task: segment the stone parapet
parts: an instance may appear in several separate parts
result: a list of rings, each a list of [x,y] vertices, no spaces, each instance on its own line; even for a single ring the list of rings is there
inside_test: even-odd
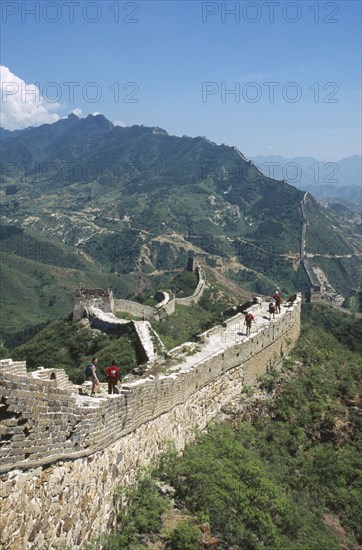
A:
[[[94,398],[78,395],[78,387],[71,384],[62,369],[48,369],[26,374],[24,362],[0,361],[1,432],[0,456],[1,460],[0,473],[17,468],[25,469],[67,458],[86,456],[101,449],[147,422],[168,411],[174,406],[187,401],[193,393],[212,383],[223,373],[242,365],[249,383],[278,362],[291,346],[286,344],[286,333],[299,324],[299,301],[282,316],[274,322],[261,328],[251,337],[240,343],[218,349],[215,353],[195,355],[173,367],[169,375],[161,375],[155,378],[145,378],[123,386],[121,396]],[[280,340],[280,351],[269,356],[268,364],[261,362],[260,367],[251,369],[247,367],[249,360]],[[225,333],[221,326],[217,328],[221,342]]]
[[[203,294],[206,284],[203,271],[201,266],[197,266],[195,271],[198,277],[198,284],[194,292],[191,296],[183,298],[175,298],[176,304],[182,305],[189,306],[193,305],[199,302]]]
[[[125,312],[135,317],[141,318],[143,315],[146,319],[151,320],[157,317],[159,314],[155,308],[138,303],[130,300],[122,299],[114,299],[114,312]]]
[[[93,289],[86,289],[83,287],[76,289],[73,309],[73,320],[79,320],[83,317],[85,309],[89,307],[95,307],[99,308],[105,312],[113,312],[114,308],[114,300],[112,291],[99,288]]]
[[[98,398],[77,395],[77,386],[68,385],[56,368],[26,373],[24,362],[0,361],[1,474],[0,505],[0,546],[8,550],[35,548],[57,549],[66,544],[75,549],[80,548],[89,540],[110,528],[115,521],[114,494],[117,486],[133,482],[138,469],[150,463],[172,440],[179,451],[194,437],[196,428],[203,429],[228,402],[241,393],[244,384],[252,384],[264,373],[278,364],[293,347],[300,332],[300,297],[273,322],[260,322],[251,337],[238,342],[238,318],[224,328],[219,326],[197,353],[187,356],[163,375],[141,379],[122,386],[121,394]]]

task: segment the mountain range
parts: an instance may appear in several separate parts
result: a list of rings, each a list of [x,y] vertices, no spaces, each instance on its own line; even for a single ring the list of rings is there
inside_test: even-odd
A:
[[[358,155],[354,155],[343,159],[337,162],[325,161],[320,161],[311,157],[301,157],[287,158],[275,155],[263,156],[259,155],[252,159],[257,165],[263,173],[276,179],[286,179],[298,188],[308,192],[318,199],[327,199],[335,202],[340,200],[360,204],[361,199],[362,181],[362,157]]]
[[[17,327],[38,324],[70,311],[74,287],[82,283],[91,286],[112,286],[115,294],[126,296],[138,291],[141,285],[158,284],[171,272],[185,267],[188,255],[202,255],[207,263],[247,289],[266,294],[274,292],[277,287],[287,292],[304,291],[310,284],[301,261],[302,233],[307,217],[308,221],[305,244],[311,271],[323,276],[337,292],[349,299],[358,285],[360,263],[357,233],[354,225],[320,206],[312,196],[282,180],[266,176],[234,146],[217,145],[204,137],[176,137],[157,127],[116,127],[102,115],[90,115],[84,118],[71,115],[54,123],[12,132],[1,130],[1,167],[0,208],[3,284],[1,296],[3,314],[0,327],[5,335],[11,330],[16,333]]]

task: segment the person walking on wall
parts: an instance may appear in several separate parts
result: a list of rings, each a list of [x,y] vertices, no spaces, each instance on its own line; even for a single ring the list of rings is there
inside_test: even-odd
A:
[[[270,321],[273,316],[273,320],[275,318],[276,304],[274,300],[272,300],[269,304],[269,313],[270,315],[269,319]]]
[[[282,297],[281,296],[278,291],[276,291],[273,297],[274,301],[275,299],[276,309],[276,313],[281,313],[281,304],[283,301]]]
[[[92,384],[91,396],[95,396],[96,390],[99,390],[100,384],[100,383],[97,376],[96,369],[96,365],[98,361],[97,357],[93,357],[91,362],[86,368],[85,374],[87,379],[91,378]]]
[[[251,312],[246,312],[244,324],[246,325],[246,336],[249,336],[251,332],[251,327],[253,320],[254,322],[254,317]]]
[[[106,380],[108,383],[108,394],[115,394],[119,393],[117,386],[119,380],[120,370],[116,362],[112,361],[111,365],[106,369],[105,374]]]

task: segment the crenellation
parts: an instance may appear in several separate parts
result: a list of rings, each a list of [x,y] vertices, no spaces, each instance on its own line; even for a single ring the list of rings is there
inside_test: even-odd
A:
[[[102,532],[114,523],[113,496],[116,485],[133,482],[137,469],[149,463],[172,440],[178,450],[193,438],[195,428],[203,429],[221,408],[241,392],[243,385],[252,384],[264,373],[276,366],[294,345],[300,331],[300,299],[274,321],[256,326],[250,338],[240,337],[242,314],[226,322],[226,328],[216,327],[205,336],[205,342],[190,355],[180,355],[180,362],[171,367],[166,374],[148,377],[124,384],[119,395],[92,398],[78,394],[78,388],[69,382],[63,370],[43,369],[26,374],[25,362],[0,361],[1,467],[0,509],[3,513],[0,533],[0,544],[7,545],[8,541],[25,549],[45,546],[51,550],[66,544],[78,549],[91,537]],[[13,507],[16,519],[12,524],[5,513],[12,494],[20,494]],[[18,530],[19,518],[25,513],[20,501],[26,502],[28,519],[25,528]],[[65,509],[59,518],[59,509],[52,504],[57,498]],[[102,507],[102,514],[96,513]]]

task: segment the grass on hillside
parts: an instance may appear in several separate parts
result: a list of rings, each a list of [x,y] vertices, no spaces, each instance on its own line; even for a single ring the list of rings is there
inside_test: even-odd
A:
[[[172,450],[162,456],[157,468],[136,487],[127,489],[127,497],[131,505],[128,511],[121,505],[118,528],[104,547],[130,549],[158,540],[165,498],[159,494],[153,477],[173,487],[175,491],[174,503],[189,520],[182,522],[167,533],[162,532],[162,540],[167,542],[164,548],[178,550],[197,550],[202,548],[196,535],[195,524],[208,521],[221,549],[260,550],[264,548],[298,550],[305,547],[311,550],[356,549],[362,542],[360,519],[362,511],[362,451],[360,409],[361,356],[348,348],[359,349],[361,328],[355,319],[342,317],[342,332],[338,323],[341,314],[331,309],[313,305],[303,308],[302,333],[292,357],[283,362],[284,374],[279,389],[268,411],[253,421],[237,421],[209,427],[208,432],[199,435],[195,444],[188,445],[181,456]]]
[[[204,290],[203,294],[198,303],[191,306],[176,305],[176,309],[174,314],[157,322],[153,322],[152,325],[161,338],[166,347],[170,349],[181,344],[186,341],[195,340],[196,336],[214,326],[223,322],[223,312],[230,304],[230,300],[234,305],[239,303],[237,298],[232,300],[229,292],[226,292],[222,285],[214,283]],[[176,283],[179,284],[180,279],[176,277]]]
[[[113,359],[117,361],[121,367],[123,374],[127,374],[137,366],[136,346],[132,335],[117,337],[104,334],[90,329],[80,322],[73,322],[68,318],[51,322],[34,335],[35,328],[29,333],[25,343],[18,334],[0,348],[0,357],[5,358],[10,356],[15,360],[26,360],[28,368],[33,369],[39,366],[55,368],[64,368],[73,382],[80,383],[84,378],[84,368],[94,354],[100,359],[99,365],[101,373]],[[228,304],[227,299],[228,295],[222,292],[220,285],[213,285],[211,290],[206,289],[199,303],[189,307],[177,305],[175,313],[158,322],[153,321],[152,326],[160,336],[165,345],[169,349],[190,340],[195,339],[196,335],[221,322],[221,314]],[[197,279],[196,275],[185,271],[177,274],[168,284],[176,293],[183,294],[193,293],[196,287]],[[146,291],[140,296],[146,303],[154,291]],[[119,314],[124,318],[132,318],[132,316]]]
[[[91,329],[81,323],[68,320],[58,320],[51,323],[28,342],[14,349],[11,354],[13,360],[26,360],[28,369],[35,369],[40,366],[47,368],[63,368],[74,383],[83,383],[85,368],[93,356],[97,356],[99,360],[97,368],[100,380],[104,382],[104,372],[108,365],[114,360],[118,363],[121,369],[121,374],[125,375],[137,366],[137,360],[134,341],[132,335],[110,336]]]
[[[155,330],[160,336],[167,349],[170,349],[187,341],[194,340],[197,335],[211,327],[219,321],[220,323],[220,316],[217,317],[213,314],[205,310],[201,305],[196,304],[190,307],[178,305],[176,307],[176,313],[160,321],[151,323]]]
[[[82,283],[87,288],[111,288],[116,296],[124,296],[130,293],[134,283],[130,276],[118,276],[114,274],[95,271],[73,269],[40,263],[36,261],[13,255],[8,255],[1,264],[1,285],[0,302],[1,306],[0,323],[1,338],[9,348],[27,340],[33,333],[33,327],[72,313],[75,289]]]
[[[351,253],[352,249],[343,236],[343,230],[338,220],[328,211],[316,203],[313,199],[308,199],[305,209],[308,220],[308,225],[306,233],[306,251],[318,254],[346,254]]]
[[[340,293],[349,301],[350,297],[354,291],[351,291],[351,279],[356,282],[355,288],[358,288],[361,271],[361,259],[356,257],[346,258],[333,258],[335,259],[318,257],[309,259],[308,262],[311,267],[320,267],[326,275],[330,284]]]
[[[177,298],[181,298],[191,296],[196,289],[198,282],[197,276],[195,272],[191,272],[183,270],[174,275],[172,278],[168,277],[164,277],[158,282],[156,284],[160,284],[160,288],[166,291],[171,291]],[[135,296],[134,298],[137,302],[154,307],[157,303],[154,298],[155,292],[155,288],[150,288]]]
[[[362,354],[362,319],[344,313],[340,310],[337,311],[327,304],[318,303],[312,304],[304,304],[302,310],[302,322],[320,327],[325,331],[332,334],[335,339],[351,351]]]

